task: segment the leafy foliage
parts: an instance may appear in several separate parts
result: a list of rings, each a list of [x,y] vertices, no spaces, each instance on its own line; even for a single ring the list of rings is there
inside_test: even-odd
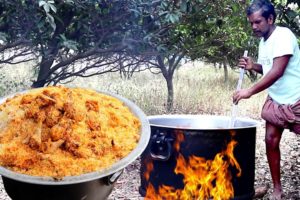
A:
[[[37,57],[40,61],[38,68],[38,80],[32,85],[36,88],[45,84],[56,84],[65,80],[69,80],[72,76],[89,76],[104,73],[108,71],[119,71],[119,62],[125,62],[130,59],[130,54],[135,48],[142,33],[141,24],[139,23],[140,17],[133,12],[132,8],[136,7],[136,2],[123,0],[121,1],[63,1],[33,1],[29,0],[23,1],[16,0],[8,1],[1,0],[0,4],[1,20],[0,29],[2,41],[4,42],[3,49],[18,52],[15,48],[22,48],[26,47],[26,53]],[[133,63],[132,59],[126,63]]]
[[[225,66],[235,66],[237,60],[246,48],[254,58],[257,51],[257,40],[251,36],[251,31],[246,18],[245,9],[250,0],[159,0],[152,1],[144,0],[103,0],[93,1],[71,0],[0,0],[0,63],[13,64],[35,60],[39,61],[36,67],[37,75],[37,80],[33,82],[33,87],[40,87],[46,84],[55,84],[68,82],[77,76],[86,77],[111,72],[133,73],[134,71],[143,70],[148,67],[156,73],[162,73],[167,82],[168,96],[167,104],[171,109],[173,100],[173,85],[172,81],[175,70],[179,67],[183,58],[192,60],[201,59],[213,63],[221,63]],[[297,5],[298,0],[273,0],[279,12],[278,23],[289,26],[299,37],[299,8],[291,5]]]
[[[300,35],[300,4],[298,0],[273,0],[274,5],[275,4],[277,11],[278,16],[278,20],[277,20],[280,25],[286,26],[290,28],[298,37],[299,39]],[[298,39],[300,45],[300,38],[299,40]]]

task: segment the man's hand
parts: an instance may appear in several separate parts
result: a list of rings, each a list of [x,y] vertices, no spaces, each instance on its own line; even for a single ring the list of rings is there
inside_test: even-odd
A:
[[[243,57],[239,59],[238,67],[248,70],[252,70],[254,67],[254,63],[252,58],[250,57]]]
[[[238,102],[242,99],[247,99],[251,97],[252,95],[251,91],[249,90],[251,89],[243,89],[236,91],[233,95],[233,102],[234,104],[238,104]]]

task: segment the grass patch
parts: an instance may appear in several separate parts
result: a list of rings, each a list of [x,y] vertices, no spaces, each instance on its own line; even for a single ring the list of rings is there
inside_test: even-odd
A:
[[[173,114],[201,114],[224,115],[230,116],[232,108],[232,95],[234,91],[238,80],[239,73],[229,69],[229,78],[227,83],[224,82],[224,74],[223,70],[201,62],[187,63],[181,67],[175,72],[174,79],[174,107]],[[168,114],[166,110],[167,90],[166,82],[162,75],[154,75],[148,71],[144,71],[133,75],[132,79],[122,79],[118,73],[108,74],[86,78],[77,78],[72,82],[66,85],[71,86],[86,87],[105,92],[115,93],[125,97],[136,103],[147,115]],[[0,82],[1,96],[11,93],[30,88],[32,76],[33,76],[32,68],[27,66],[12,66],[15,68],[10,67],[5,67],[0,69],[3,76]],[[238,116],[260,119],[260,111],[266,97],[266,91],[254,96],[247,100],[242,100],[238,106]],[[254,84],[245,76],[242,89]]]
[[[181,67],[175,72],[174,79],[174,107],[173,114],[201,114],[224,115],[231,115],[232,105],[232,95],[235,90],[239,76],[238,72],[229,69],[229,79],[225,84],[223,69],[215,68],[213,66],[198,62],[200,63],[188,64]],[[86,86],[95,89],[119,94],[133,101],[148,115],[167,114],[166,110],[167,88],[165,79],[160,75],[154,75],[147,71],[137,73],[130,79],[121,79],[118,74],[107,74],[97,77],[92,77],[88,79],[77,79],[69,85]],[[240,101],[238,108],[238,115],[243,117],[260,118],[260,111],[266,97],[266,91],[256,95],[249,99]],[[242,88],[248,87],[252,85],[249,79],[245,76]]]

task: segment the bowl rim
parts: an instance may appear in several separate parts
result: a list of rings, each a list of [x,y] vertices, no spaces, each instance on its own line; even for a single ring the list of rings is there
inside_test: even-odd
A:
[[[102,94],[110,96],[116,98],[124,103],[130,110],[141,122],[140,137],[139,141],[134,149],[126,156],[113,164],[109,167],[102,170],[74,176],[66,176],[58,180],[52,177],[42,176],[34,176],[18,173],[1,166],[0,167],[0,175],[13,180],[32,184],[47,185],[65,185],[81,183],[91,181],[105,177],[113,176],[116,173],[124,169],[128,165],[137,159],[142,153],[146,148],[150,139],[150,125],[148,120],[146,116],[142,110],[134,103],[130,100],[120,95],[105,91],[96,90],[88,88],[82,87],[71,87],[63,86],[69,88],[79,88],[91,90],[95,91]],[[23,94],[36,89],[30,89],[19,92],[14,93],[0,98],[0,104],[2,104],[6,99],[14,96],[18,94]],[[38,89],[43,89],[41,88],[35,88]]]
[[[151,127],[155,126],[156,127],[169,128],[173,129],[190,130],[232,130],[250,128],[255,128],[261,126],[262,122],[259,121],[254,119],[243,117],[236,117],[235,120],[245,122],[249,124],[246,126],[236,126],[232,127],[231,128],[230,123],[232,119],[231,116],[219,115],[209,115],[189,114],[179,114],[171,115],[165,114],[163,115],[151,115],[147,117],[149,121]],[[215,127],[206,127],[204,126],[203,128],[199,127],[191,127],[185,126],[181,127],[177,125],[167,125],[162,123],[158,123],[155,121],[164,120],[196,120],[202,121],[207,120],[211,120],[213,119],[222,120],[228,123],[228,127],[221,127],[223,128]]]

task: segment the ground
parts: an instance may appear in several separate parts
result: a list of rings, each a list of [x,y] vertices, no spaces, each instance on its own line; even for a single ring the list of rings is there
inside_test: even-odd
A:
[[[300,137],[288,131],[285,131],[282,138],[281,145],[281,156],[282,160],[281,162],[282,170],[281,174],[284,193],[284,199],[289,200],[300,200]],[[109,200],[118,200],[123,199],[138,200],[143,198],[139,194],[138,190],[140,183],[139,171],[140,163],[139,159],[129,165],[125,168],[123,173],[116,183],[113,191],[109,197]],[[266,184],[272,186],[267,162],[265,153],[264,136],[264,126],[262,125],[257,128],[256,151],[256,158],[255,162],[256,166],[255,177],[255,187],[261,186]],[[5,191],[1,182],[0,187],[0,200],[8,200],[10,199],[5,192]],[[267,194],[262,198],[263,200],[268,199],[268,196],[272,190],[269,189]]]

